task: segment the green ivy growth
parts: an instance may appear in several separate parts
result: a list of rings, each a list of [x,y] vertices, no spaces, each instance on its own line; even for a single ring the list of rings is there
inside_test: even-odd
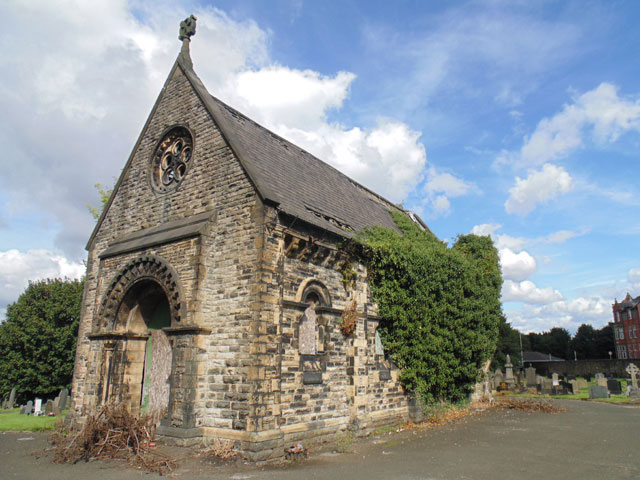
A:
[[[395,221],[402,233],[379,227],[367,230],[358,237],[359,251],[368,267],[373,297],[378,306],[378,313],[383,318],[379,330],[385,348],[401,371],[400,380],[406,389],[421,396],[426,405],[446,401],[460,401],[467,397],[478,378],[481,365],[491,357],[495,349],[502,312],[500,294],[502,282],[497,252],[490,238],[473,235],[460,235],[451,249],[429,232],[421,230],[408,216],[392,211]]]

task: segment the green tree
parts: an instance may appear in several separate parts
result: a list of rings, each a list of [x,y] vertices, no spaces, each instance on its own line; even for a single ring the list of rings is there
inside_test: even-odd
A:
[[[595,330],[590,324],[582,324],[576,332],[570,344],[571,354],[575,351],[578,359],[605,359],[609,358],[609,351],[615,351],[615,347],[612,328],[608,325],[599,330]]]
[[[106,190],[101,183],[96,183],[94,186],[97,190],[99,194],[101,203],[99,207],[96,207],[90,204],[86,205],[92,216],[97,220],[101,216],[102,212],[106,207],[113,192],[113,187]]]
[[[0,398],[5,396],[16,386],[18,400],[22,401],[38,396],[43,398],[52,397],[62,388],[70,386],[72,376],[84,280],[54,280],[32,282],[14,303],[7,307],[6,321],[0,325]]]
[[[466,398],[478,376],[482,364],[493,355],[498,334],[498,327],[502,314],[500,300],[501,279],[497,252],[489,238],[472,235],[460,236],[451,250],[428,231],[422,231],[408,216],[393,212],[394,219],[403,234],[390,229],[376,228],[368,230],[359,238],[362,249],[361,254],[368,267],[373,296],[378,306],[378,313],[383,318],[379,330],[385,348],[401,371],[400,379],[406,389],[420,395],[428,403],[450,400],[455,401]]]
[[[498,330],[498,339],[495,353],[492,362],[492,368],[503,368],[506,361],[506,355],[509,354],[514,367],[521,367],[520,332],[512,327],[507,321],[506,317],[502,315]],[[523,351],[529,351],[528,340],[527,335],[522,335],[523,347]]]

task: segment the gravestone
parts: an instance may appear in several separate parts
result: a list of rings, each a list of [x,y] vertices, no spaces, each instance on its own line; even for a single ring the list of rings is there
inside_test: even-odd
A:
[[[609,393],[607,388],[600,385],[593,385],[589,387],[589,399],[609,398]]]
[[[61,390],[58,397],[59,399],[58,406],[60,410],[65,410],[67,407],[68,397],[69,399],[69,393],[67,389],[66,388]]]
[[[28,416],[29,415],[33,413],[33,402],[30,400],[26,403],[25,412]]]
[[[36,398],[35,401],[34,411],[33,412],[34,416],[38,416],[42,415],[42,399]]]
[[[501,369],[497,369],[494,374],[493,378],[494,384],[495,387],[499,386],[504,380],[504,377],[502,372]]]
[[[606,378],[604,374],[602,373],[596,373],[595,376],[596,381],[598,379]]]
[[[515,384],[515,380],[513,372],[513,364],[511,363],[510,356],[508,353],[506,357],[505,368],[505,376],[504,380],[507,384],[509,387],[514,384]]]
[[[586,381],[586,382],[590,382],[592,378],[593,378],[591,374],[586,374],[585,373],[584,378]]]
[[[621,382],[615,379],[607,379],[607,387],[611,394],[614,394],[618,395],[622,394]]]
[[[537,383],[536,380],[536,371],[534,367],[529,367],[525,369],[525,373],[526,381],[528,387],[532,387]]]
[[[584,379],[580,378],[576,380],[578,388],[578,390],[582,389],[583,388],[587,388],[588,386],[588,381]]]
[[[607,388],[607,380],[604,376],[602,377],[596,378],[597,385],[600,386]]]
[[[48,416],[49,414],[53,413],[53,406],[54,402],[50,399],[46,402],[44,410],[44,414]]]
[[[579,393],[580,389],[579,385],[577,380],[574,379],[569,381],[570,389],[569,393],[574,395]]]
[[[53,408],[53,412],[54,416],[58,416],[57,417],[61,415],[61,410],[56,402],[54,402]]]
[[[557,386],[561,385],[559,383],[559,377],[557,373],[553,373],[552,376],[552,385],[557,387]]]
[[[11,391],[9,397],[7,408],[12,409],[10,408],[14,408],[16,392],[16,388],[14,386]]]
[[[27,409],[26,405],[22,405],[20,408],[20,414],[26,414],[26,407]]]
[[[553,385],[551,380],[545,377],[543,377],[542,389],[542,393],[545,394],[552,394],[552,391]]]
[[[542,385],[543,381],[543,378],[545,378],[539,375],[536,375],[536,384],[541,385]]]

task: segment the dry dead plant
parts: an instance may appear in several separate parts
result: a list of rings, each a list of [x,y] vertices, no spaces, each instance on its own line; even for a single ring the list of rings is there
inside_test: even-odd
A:
[[[494,404],[496,408],[509,409],[530,412],[553,413],[558,413],[566,411],[565,409],[555,406],[551,400],[528,399],[518,398],[499,398]]]
[[[209,457],[214,456],[226,461],[232,459],[238,455],[238,451],[235,450],[235,446],[233,440],[227,440],[215,439],[213,443],[209,446],[200,450],[200,454],[204,456]]]
[[[356,309],[357,307],[357,303],[355,299],[344,309],[342,315],[342,319],[339,327],[342,332],[345,336],[349,336],[355,329],[357,324],[358,313]]]
[[[172,471],[176,465],[172,458],[150,449],[155,430],[155,423],[154,418],[140,417],[131,413],[124,404],[117,405],[107,404],[94,414],[89,416],[84,425],[72,427],[68,430],[60,423],[50,438],[54,446],[53,461],[57,463],[75,463],[82,460],[107,459],[123,460],[152,472],[163,473]]]

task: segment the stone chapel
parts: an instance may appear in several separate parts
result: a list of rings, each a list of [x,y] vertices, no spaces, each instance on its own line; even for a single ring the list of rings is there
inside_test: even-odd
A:
[[[158,434],[186,445],[204,443],[215,438],[234,440],[237,449],[256,460],[282,456],[285,447],[293,443],[325,440],[348,428],[365,429],[396,422],[410,414],[411,402],[398,381],[398,371],[386,357],[376,331],[379,320],[369,292],[366,269],[339,246],[368,226],[396,227],[389,212],[399,208],[302,149],[261,126],[209,94],[194,71],[189,52],[190,37],[196,32],[193,15],[180,25],[182,47],[108,202],[87,244],[88,263],[73,381],[72,412],[80,420],[108,401],[124,403],[134,412],[158,415]],[[351,319],[353,332],[343,327]],[[416,216],[409,214],[423,228],[427,228]]]

